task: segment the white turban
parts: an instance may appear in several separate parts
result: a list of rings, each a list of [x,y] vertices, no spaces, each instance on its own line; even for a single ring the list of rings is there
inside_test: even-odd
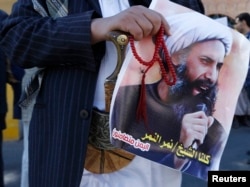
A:
[[[185,48],[194,43],[203,41],[207,40],[218,39],[224,44],[225,48],[225,53],[227,54],[230,52],[232,44],[232,34],[229,27],[227,27],[216,21],[210,18],[195,12],[183,13],[171,16],[167,16],[166,19],[170,26],[171,36],[167,37],[165,41],[170,54]]]

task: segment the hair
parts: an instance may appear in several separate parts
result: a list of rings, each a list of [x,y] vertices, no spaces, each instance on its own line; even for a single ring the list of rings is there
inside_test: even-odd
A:
[[[244,12],[240,14],[235,17],[238,18],[240,22],[245,21],[246,21],[246,22],[249,28],[250,26],[250,14],[246,12]]]

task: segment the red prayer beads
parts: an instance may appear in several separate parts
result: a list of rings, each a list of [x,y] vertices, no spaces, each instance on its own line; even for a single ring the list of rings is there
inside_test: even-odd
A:
[[[172,61],[169,55],[168,50],[165,44],[164,39],[164,30],[163,26],[161,26],[159,31],[156,36],[155,46],[155,50],[152,59],[148,62],[144,61],[138,54],[135,48],[133,36],[129,36],[129,39],[132,52],[134,56],[140,64],[147,66],[149,66],[148,67],[144,73],[145,73],[151,68],[154,63],[158,61],[159,63],[163,78],[166,83],[166,84],[171,86],[175,84],[176,80],[176,74],[173,65]],[[167,65],[169,72],[169,76],[167,71],[165,68],[163,63],[164,63],[159,55],[159,52],[161,48],[163,49]]]
[[[129,39],[131,47],[132,52],[134,56],[140,64],[147,66],[146,70],[143,73],[139,98],[136,115],[137,121],[142,120],[144,121],[145,126],[148,130],[150,133],[149,125],[148,127],[147,120],[146,102],[145,83],[145,77],[148,70],[152,67],[155,62],[159,62],[160,67],[162,76],[167,85],[173,86],[176,82],[176,75],[173,64],[164,41],[164,30],[163,26],[161,26],[159,31],[156,36],[155,46],[155,50],[152,59],[148,62],[144,61],[138,54],[135,49],[134,40],[133,36],[130,36]],[[163,50],[167,65],[167,67],[165,67],[159,53],[162,48]]]

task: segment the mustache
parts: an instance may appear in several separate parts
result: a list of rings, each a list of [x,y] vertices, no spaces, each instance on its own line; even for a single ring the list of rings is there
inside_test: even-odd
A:
[[[195,80],[191,82],[189,82],[189,85],[190,87],[199,89],[202,93],[205,92],[207,92],[215,87],[216,83],[214,83],[211,81],[207,79],[206,80],[204,79],[198,79],[196,80]]]
[[[216,94],[218,90],[218,84],[217,82],[213,82],[207,79],[197,79],[193,81],[192,82],[188,81],[187,77],[184,77],[180,79],[179,78],[176,84],[171,87],[170,88],[169,93],[169,97],[172,102],[177,102],[175,101],[181,100],[186,97],[193,97],[192,94],[192,93],[193,87],[201,92],[196,96],[202,98],[210,103],[214,103],[216,99]]]

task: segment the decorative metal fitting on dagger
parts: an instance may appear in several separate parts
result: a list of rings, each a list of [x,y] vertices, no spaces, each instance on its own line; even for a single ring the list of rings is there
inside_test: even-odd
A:
[[[127,45],[129,40],[128,41],[128,36],[124,34],[122,34],[117,37],[117,41],[119,45]]]

